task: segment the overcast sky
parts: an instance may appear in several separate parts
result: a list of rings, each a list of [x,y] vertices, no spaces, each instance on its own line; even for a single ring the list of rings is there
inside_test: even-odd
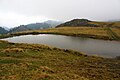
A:
[[[56,20],[67,21],[76,18],[86,18],[91,20],[95,20],[102,21],[109,20],[120,19],[120,0],[0,0],[0,26],[14,27],[19,25],[22,24],[26,24],[31,23],[40,22],[48,20]]]

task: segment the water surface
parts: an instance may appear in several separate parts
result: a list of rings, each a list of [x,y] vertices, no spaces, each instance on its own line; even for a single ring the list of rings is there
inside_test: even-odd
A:
[[[9,42],[20,43],[29,43],[40,44],[44,44],[60,48],[65,49],[70,49],[83,52],[87,53],[89,55],[94,55],[94,54],[105,57],[111,57],[120,56],[120,42],[114,41],[110,41],[100,40],[85,38],[77,37],[67,36],[59,35],[45,34],[41,34],[39,35],[27,35],[14,37],[3,39],[4,40],[8,40]]]

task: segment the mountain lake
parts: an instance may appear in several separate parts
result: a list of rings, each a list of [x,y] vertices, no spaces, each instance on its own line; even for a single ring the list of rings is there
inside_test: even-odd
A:
[[[6,40],[10,42],[19,43],[28,43],[39,44],[43,44],[59,48],[64,49],[69,49],[77,51],[83,52],[89,55],[96,55],[106,57],[113,57],[120,56],[120,42],[118,41],[101,40],[96,39],[84,38],[79,37],[65,36],[61,35],[45,34],[41,34],[37,35],[27,35],[12,37],[3,39],[1,40]]]

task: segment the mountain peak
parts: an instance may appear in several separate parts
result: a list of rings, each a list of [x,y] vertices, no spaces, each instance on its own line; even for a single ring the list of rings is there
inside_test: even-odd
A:
[[[93,22],[87,19],[74,19],[70,21],[74,21],[85,22]]]
[[[93,27],[97,27],[99,26],[91,23],[89,22],[93,22],[87,19],[73,19],[73,20],[66,22],[57,26],[57,27],[70,26],[88,26]]]
[[[4,34],[8,32],[7,30],[6,30],[2,27],[0,27],[0,34]]]

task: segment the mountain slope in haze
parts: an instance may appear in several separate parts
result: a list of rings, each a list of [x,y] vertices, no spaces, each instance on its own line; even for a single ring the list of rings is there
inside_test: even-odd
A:
[[[17,32],[22,31],[26,31],[31,29],[27,28],[25,25],[20,25],[20,26],[10,29],[9,33]]]
[[[10,33],[23,31],[32,30],[45,29],[50,28],[49,24],[43,23],[32,23],[34,24],[22,25],[21,25],[17,27],[13,28],[9,31]]]
[[[120,19],[114,19],[112,20],[108,20],[108,22],[120,22]]]
[[[2,27],[0,27],[0,34],[4,34],[8,32],[7,30],[6,30]]]
[[[10,28],[3,26],[1,27],[8,31],[10,30]]]
[[[60,22],[49,20],[50,21],[46,21],[41,23],[34,23],[25,25],[21,25],[17,27],[13,28],[9,31],[10,33],[22,31],[32,30],[45,29],[51,28],[56,26],[62,23]]]
[[[60,23],[64,23],[61,21],[57,21],[50,20],[43,22],[49,24],[52,28],[57,27],[55,26],[62,24]]]
[[[42,29],[46,29],[52,27],[48,24],[44,23],[35,23],[31,24],[25,25],[26,27],[32,30]]]

